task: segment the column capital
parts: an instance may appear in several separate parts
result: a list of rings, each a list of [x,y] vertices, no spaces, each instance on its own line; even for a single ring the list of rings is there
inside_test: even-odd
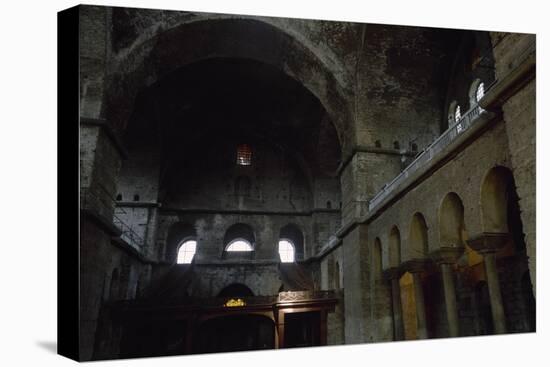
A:
[[[394,279],[399,279],[405,271],[399,267],[393,267],[386,269],[383,271],[383,275],[385,279],[389,280]]]
[[[402,264],[401,268],[405,271],[407,271],[411,273],[418,273],[426,271],[430,266],[430,262],[429,259],[411,259],[413,260],[409,260]]]
[[[454,264],[463,253],[465,249],[462,247],[441,247],[441,248],[430,253],[430,257],[433,261],[439,265],[444,264]]]
[[[492,253],[496,252],[507,244],[511,238],[510,233],[488,232],[483,232],[473,236],[469,239],[467,241],[468,244],[472,249],[481,254]]]

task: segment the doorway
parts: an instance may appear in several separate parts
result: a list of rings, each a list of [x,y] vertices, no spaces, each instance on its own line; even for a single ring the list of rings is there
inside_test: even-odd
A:
[[[270,349],[274,348],[275,329],[273,321],[266,317],[257,315],[234,315],[219,317],[205,321],[200,326],[194,349],[196,353],[209,353],[239,351]]]
[[[317,346],[321,345],[320,330],[320,312],[302,312],[300,313],[289,313],[285,314],[284,345],[286,348]]]

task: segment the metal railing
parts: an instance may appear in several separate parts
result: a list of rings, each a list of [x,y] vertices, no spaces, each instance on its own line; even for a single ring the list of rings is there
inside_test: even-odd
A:
[[[318,301],[330,301],[338,298],[337,292],[332,290],[319,291],[285,291],[281,292],[276,295],[260,296],[237,296],[215,297],[204,298],[196,297],[186,297],[181,299],[175,298],[169,299],[166,305],[175,304],[185,305],[185,307],[216,308],[228,307],[228,301],[232,300],[238,300],[243,302],[234,306],[237,309],[244,306],[267,306],[271,307],[274,305],[297,302]],[[159,297],[152,294],[152,298]],[[133,304],[132,300],[126,304]]]
[[[369,201],[368,209],[371,211],[381,203],[402,183],[410,176],[421,168],[425,166],[440,152],[477,121],[480,116],[488,112],[476,104],[474,107],[467,111],[465,115],[456,123],[450,127],[424,150],[397,176],[391,181]]]
[[[142,237],[133,230],[131,226],[127,225],[120,217],[115,214],[113,217],[113,224],[119,228],[122,232],[120,237],[128,243],[134,247],[140,249],[144,246],[144,241]],[[120,216],[120,212],[126,213],[122,208],[118,207],[116,209]]]
[[[467,112],[457,123],[450,127],[430,145],[411,163],[397,176],[391,181],[369,201],[368,209],[371,211],[375,208],[389,196],[393,190],[416,171],[427,164],[434,156],[440,152],[456,138],[476,122],[480,116],[490,114],[477,104]],[[528,41],[521,51],[512,61],[509,66],[510,70],[516,68],[524,62],[533,54],[536,52],[536,43],[532,41]],[[498,82],[495,80],[488,86],[486,86],[485,95]]]
[[[91,210],[108,220],[112,220],[112,222],[121,232],[120,238],[125,241],[133,247],[140,250],[144,244],[144,239],[135,232],[135,231],[119,217],[129,215],[123,208],[116,206],[116,201],[110,195],[106,189],[99,185],[104,195],[99,195],[88,188],[81,188],[81,208]]]

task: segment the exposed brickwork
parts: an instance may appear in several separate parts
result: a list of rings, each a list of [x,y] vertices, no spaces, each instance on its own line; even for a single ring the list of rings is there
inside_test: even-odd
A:
[[[427,223],[428,231],[428,243],[430,252],[439,249],[440,244],[439,229],[439,211],[441,202],[447,193],[454,192],[461,198],[464,209],[464,216],[466,232],[470,235],[482,232],[481,223],[480,192],[484,177],[491,168],[497,165],[507,167],[511,166],[507,149],[507,139],[505,135],[504,122],[494,124],[494,128],[484,134],[458,154],[454,159],[435,172],[420,185],[411,190],[396,203],[391,206],[369,224],[372,239],[378,237],[382,240],[384,264],[388,264],[387,255],[388,238],[392,227],[396,224],[401,234],[401,251],[402,261],[414,258],[415,254],[411,252],[408,242],[411,221],[414,213],[418,212],[422,213]]]
[[[417,152],[427,147],[447,126],[451,100],[467,108],[472,107],[471,88],[474,81],[503,83],[517,68],[533,36],[525,35],[290,19],[85,6],[81,7],[81,118],[80,144],[81,222],[81,359],[119,357],[123,328],[110,312],[114,301],[141,299],[159,290],[175,270],[176,250],[182,239],[191,236],[199,242],[191,276],[174,297],[214,297],[229,284],[240,283],[259,296],[273,296],[284,288],[277,249],[281,228],[294,223],[303,237],[303,257],[300,269],[315,290],[336,290],[338,304],[327,320],[327,344],[391,341],[394,337],[391,284],[380,272],[389,268],[389,235],[394,225],[399,229],[402,271],[405,262],[434,254],[444,243],[440,222],[443,197],[455,192],[463,206],[464,230],[458,235],[465,250],[452,266],[461,336],[490,333],[490,305],[483,286],[487,280],[482,256],[465,244],[473,237],[487,231],[482,206],[482,186],[488,172],[497,166],[514,175],[526,245],[525,252],[510,242],[497,254],[498,274],[508,332],[533,331],[533,316],[527,273],[535,287],[535,80],[517,82],[491,104],[496,118],[450,153],[449,160],[434,168],[376,214],[368,211],[368,202],[411,161]],[[428,260],[422,279],[429,338],[446,337],[450,334],[441,268]],[[239,222],[252,228],[254,252],[250,258],[238,260],[225,258],[226,232]],[[406,340],[418,338],[415,293],[410,272],[399,281]],[[426,223],[427,254],[422,254],[412,244],[411,225],[414,214],[421,213]],[[252,166],[236,165],[235,146],[244,143],[252,145]],[[118,217],[142,240],[137,246],[115,226]],[[121,148],[106,126],[111,126],[130,154],[122,164]],[[380,239],[382,269],[376,264],[375,239]],[[181,334],[166,337],[181,344]]]
[[[502,107],[506,124],[506,130],[510,152],[512,169],[520,202],[521,215],[527,248],[527,253],[531,278],[533,283],[533,290],[536,294],[536,253],[535,249],[536,237],[536,194],[535,190],[536,158],[536,140],[535,136],[536,130],[536,78],[525,85],[505,102]],[[491,35],[494,51],[497,78],[504,79],[520,66],[534,49],[535,36],[527,34],[517,34],[497,32],[492,32]]]

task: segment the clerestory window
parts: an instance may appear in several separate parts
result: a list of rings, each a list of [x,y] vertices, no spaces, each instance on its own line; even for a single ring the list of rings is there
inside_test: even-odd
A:
[[[462,116],[461,115],[461,110],[460,105],[456,105],[454,116],[455,122],[459,122]]]
[[[476,90],[475,99],[476,97],[476,102],[478,102],[483,98],[485,90],[484,89],[484,84],[482,81],[478,86]]]
[[[177,261],[178,264],[190,264],[196,252],[197,242],[194,240],[188,240],[184,242],[183,242],[179,248],[178,252]]]
[[[286,263],[294,262],[295,260],[295,248],[293,244],[289,240],[283,239],[279,241],[279,253],[281,261],[281,262]]]
[[[237,157],[236,164],[242,166],[250,166],[252,162],[252,151],[251,147],[247,144],[242,144],[237,147]]]
[[[228,252],[248,252],[253,251],[253,248],[251,244],[246,240],[239,238],[240,239],[236,239],[229,243],[225,250]]]

